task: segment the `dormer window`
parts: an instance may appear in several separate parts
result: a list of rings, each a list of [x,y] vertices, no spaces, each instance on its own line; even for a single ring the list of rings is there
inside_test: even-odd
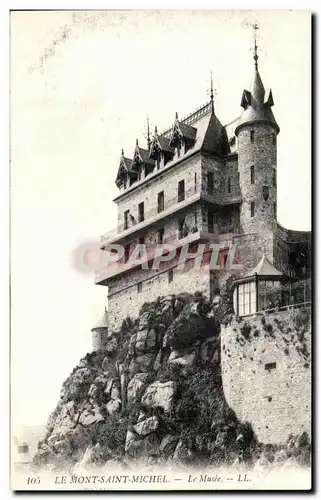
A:
[[[119,189],[126,189],[130,183],[130,176],[131,160],[125,157],[124,155],[124,151],[122,150],[118,171],[115,183]]]
[[[149,157],[150,159],[155,161],[157,170],[166,165],[166,163],[172,159],[174,153],[174,149],[170,145],[168,139],[162,136],[159,136],[157,132],[157,127],[155,127],[155,132],[150,146]]]
[[[139,147],[137,139],[136,141],[136,145],[133,158],[131,165],[131,173],[133,177],[137,176],[137,180],[139,181],[153,172],[155,167],[155,161],[150,157],[150,153],[149,151]]]
[[[183,147],[183,154],[184,154],[195,145],[196,134],[197,130],[193,127],[182,122],[179,122],[177,112],[173,128],[172,130],[169,145],[175,148],[178,157],[180,157]]]

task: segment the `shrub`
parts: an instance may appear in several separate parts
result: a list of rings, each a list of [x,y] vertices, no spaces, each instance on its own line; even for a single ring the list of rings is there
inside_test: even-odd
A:
[[[245,322],[245,324],[240,328],[241,333],[245,339],[248,339],[250,337],[251,329],[251,325],[250,327],[249,323]]]

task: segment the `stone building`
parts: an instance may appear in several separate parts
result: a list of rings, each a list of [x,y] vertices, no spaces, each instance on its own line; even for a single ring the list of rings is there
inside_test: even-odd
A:
[[[250,90],[243,90],[241,97],[242,114],[229,124],[223,125],[216,115],[212,88],[210,102],[181,120],[176,113],[172,127],[160,134],[155,127],[153,138],[148,134],[147,146],[142,148],[137,139],[132,158],[122,152],[116,178],[119,194],[114,200],[118,206],[118,222],[116,231],[101,236],[101,249],[115,252],[114,244],[121,245],[124,254],[112,265],[102,266],[94,279],[97,284],[108,287],[109,328],[118,328],[125,316],[137,316],[143,303],[165,294],[201,291],[210,298],[219,287],[222,275],[230,270],[238,278],[253,269],[264,255],[287,279],[303,278],[309,274],[310,233],[285,229],[277,222],[277,140],[280,129],[272,111],[274,104],[272,92],[264,87],[258,68],[257,46],[255,41],[254,52],[254,73]],[[153,258],[162,244],[166,255],[166,245],[176,248],[174,254],[160,262],[156,270]],[[137,251],[138,245],[146,245],[147,251],[135,266],[130,258]],[[215,269],[210,264],[212,244],[220,245]],[[231,269],[232,257],[228,258],[230,248],[235,248],[234,261],[238,263],[238,269]],[[188,259],[182,269],[179,265],[180,257],[187,247]],[[205,248],[200,266],[195,266],[199,248]]]

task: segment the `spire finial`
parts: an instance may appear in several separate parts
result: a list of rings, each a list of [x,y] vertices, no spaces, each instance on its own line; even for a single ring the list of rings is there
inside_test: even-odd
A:
[[[179,120],[178,119],[178,112],[176,112],[175,117],[175,119]]]
[[[155,126],[155,133],[156,135],[158,131],[157,130],[157,126]]]
[[[213,80],[212,71],[211,69],[210,85],[211,83],[210,93],[210,97],[212,113],[214,114],[214,97],[213,84]]]
[[[136,140],[136,146],[138,146],[138,137]]]
[[[124,155],[124,149],[122,147],[121,154],[123,157]]]
[[[255,62],[255,70],[258,70],[258,54],[257,37],[257,30],[259,30],[259,28],[258,24],[254,24],[252,25],[254,32],[254,43],[253,58]]]
[[[147,114],[147,146],[149,151],[150,149],[151,142],[150,135],[150,130],[149,121],[149,117]]]

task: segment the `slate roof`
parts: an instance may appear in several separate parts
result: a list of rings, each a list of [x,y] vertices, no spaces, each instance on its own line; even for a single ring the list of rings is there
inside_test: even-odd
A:
[[[194,127],[190,125],[186,124],[182,122],[179,122],[179,127],[184,137],[185,138],[195,140],[197,132],[197,129]]]
[[[250,91],[244,90],[242,97],[241,105],[244,109],[237,126],[235,130],[236,134],[237,134],[239,127],[246,123],[261,122],[269,122],[273,124],[279,133],[279,128],[274,116],[271,108],[274,104],[271,90],[265,90],[263,83],[258,70],[255,70],[254,77]]]
[[[167,138],[162,136],[158,136],[158,139],[160,144],[163,151],[167,151],[172,153],[174,152],[174,148],[171,147]]]
[[[248,277],[253,276],[257,274],[259,276],[280,276],[284,275],[278,270],[274,267],[274,266],[264,254],[260,261],[254,269],[247,273],[244,277]]]
[[[204,137],[202,145],[202,150],[209,152],[218,156],[223,156],[227,155],[230,151],[226,130],[215,115],[213,112],[210,117],[206,131]]]

